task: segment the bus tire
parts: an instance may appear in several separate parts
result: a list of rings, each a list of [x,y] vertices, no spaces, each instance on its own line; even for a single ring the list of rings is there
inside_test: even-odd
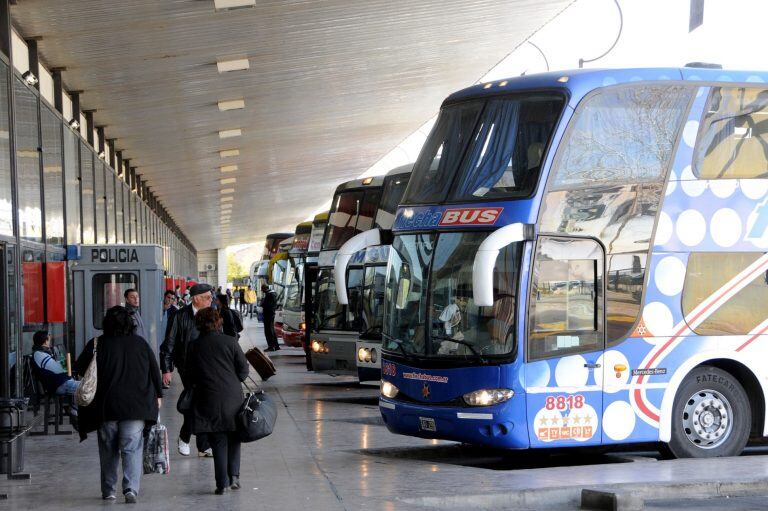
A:
[[[694,369],[688,374],[679,388],[673,404],[671,436],[668,449],[675,458],[702,458],[740,455],[749,438],[751,422],[751,412],[749,400],[743,387],[731,374],[718,368],[710,366],[701,366]]]

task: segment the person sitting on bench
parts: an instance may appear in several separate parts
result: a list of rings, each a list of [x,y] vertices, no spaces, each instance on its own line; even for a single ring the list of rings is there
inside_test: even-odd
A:
[[[79,385],[79,381],[73,379],[61,365],[53,356],[53,352],[50,343],[50,336],[47,331],[36,331],[33,337],[33,358],[37,371],[37,375],[47,393],[53,395],[68,395],[73,396]],[[77,407],[73,398],[72,403],[72,415],[77,416]]]

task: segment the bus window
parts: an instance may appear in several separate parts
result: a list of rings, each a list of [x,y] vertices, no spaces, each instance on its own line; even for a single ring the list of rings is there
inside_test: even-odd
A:
[[[412,177],[406,190],[403,204],[439,202],[445,199],[459,163],[483,105],[479,100],[444,107],[424,145],[414,166]]]
[[[342,192],[336,198],[336,202],[332,205],[323,246],[322,250],[336,249],[340,248],[342,244],[353,236],[357,224],[361,206],[364,196],[364,192],[360,191],[354,191],[350,192]]]
[[[737,276],[765,254],[761,253],[693,253],[689,256],[682,298],[683,312],[687,318],[696,308],[715,294],[723,287],[730,287]],[[718,308],[697,325],[689,325],[699,335],[749,334],[768,317],[768,280],[765,272],[761,272]]]
[[[537,182],[544,151],[548,144],[565,102],[561,95],[550,94],[543,96],[526,96],[496,99],[488,101],[472,138],[460,172],[457,189],[451,197],[458,200],[485,199],[528,195]]]
[[[361,318],[362,306],[361,299],[363,275],[364,270],[361,266],[360,268],[353,268],[348,270],[347,281],[348,297],[348,301],[346,317],[346,325],[348,330],[360,331],[361,327]]]
[[[599,350],[603,345],[602,306],[602,275],[603,255],[601,246],[593,240],[546,237],[540,237],[537,248],[530,302],[530,322],[528,342],[529,360]]]
[[[699,139],[694,160],[694,171],[698,178],[704,179],[767,178],[766,153],[768,146],[768,120],[765,116],[768,112],[768,90],[749,88],[717,88],[712,89],[699,135]]]
[[[117,305],[125,306],[124,295],[125,291],[131,288],[138,289],[138,276],[133,273],[100,273],[93,276],[92,280],[93,306],[93,326],[100,331],[102,328],[102,322],[106,312],[110,308]]]

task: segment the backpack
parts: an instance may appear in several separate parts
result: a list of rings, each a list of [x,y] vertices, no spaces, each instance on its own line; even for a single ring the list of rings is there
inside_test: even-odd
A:
[[[243,331],[244,328],[242,322],[242,318],[239,311],[232,309],[230,309],[232,313],[234,326],[235,326],[235,329],[238,334]]]

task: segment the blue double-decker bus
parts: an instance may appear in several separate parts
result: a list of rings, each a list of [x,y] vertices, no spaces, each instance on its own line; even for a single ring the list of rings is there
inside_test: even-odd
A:
[[[765,396],[768,385],[768,253],[768,73],[682,68],[666,69],[583,70],[527,76],[477,85],[448,96],[418,159],[396,217],[387,273],[380,410],[387,427],[395,433],[515,449],[660,442],[677,458],[738,455],[751,437],[767,436]]]

